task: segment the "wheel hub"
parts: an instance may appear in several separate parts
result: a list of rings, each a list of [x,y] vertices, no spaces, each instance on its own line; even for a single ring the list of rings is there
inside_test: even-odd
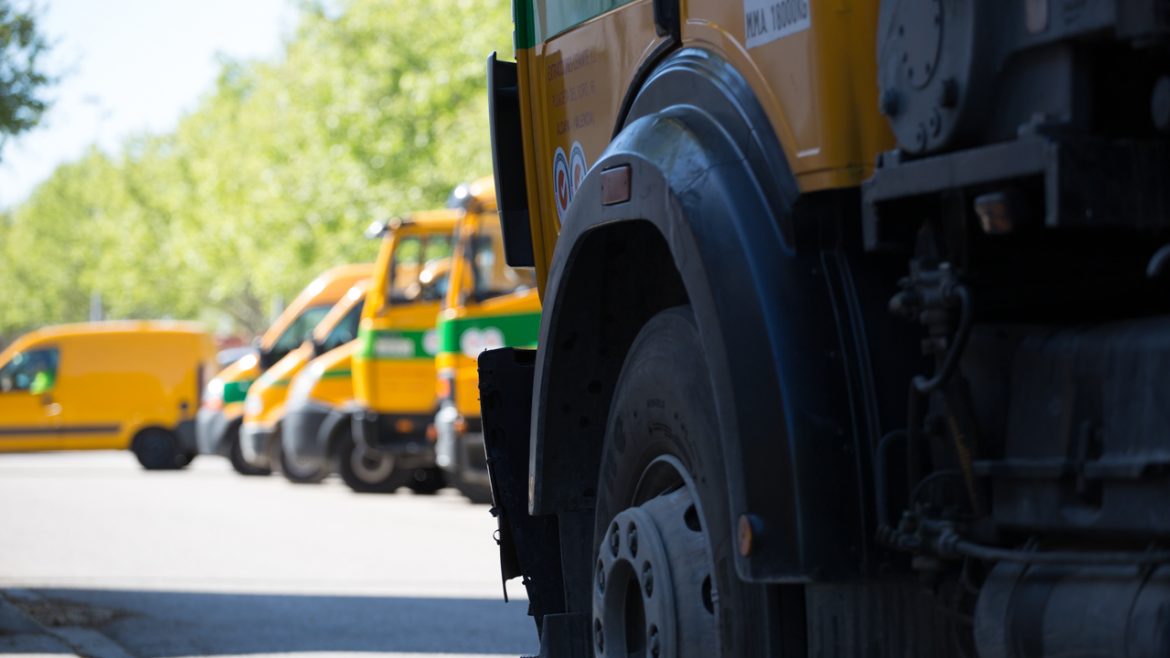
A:
[[[389,477],[394,467],[394,461],[393,456],[385,452],[370,450],[361,445],[357,445],[352,453],[351,462],[354,474],[364,482],[373,483],[379,483]]]
[[[599,546],[593,581],[593,637],[595,653],[598,657],[645,656],[650,658],[718,656],[716,601],[718,596],[714,590],[713,567],[707,535],[698,519],[695,500],[689,482],[674,490],[623,510],[615,516]]]

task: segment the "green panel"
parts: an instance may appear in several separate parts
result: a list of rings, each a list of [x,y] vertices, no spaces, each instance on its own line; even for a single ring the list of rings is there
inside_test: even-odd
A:
[[[514,46],[515,50],[530,49],[535,45],[535,25],[532,0],[513,0]]]
[[[540,326],[540,312],[473,317],[450,320],[440,320],[438,328],[440,353],[463,353],[461,345],[464,334],[469,330],[498,330],[502,335],[504,347],[534,347],[538,342]]]
[[[326,371],[320,377],[320,379],[347,378],[352,377],[352,369],[344,369],[346,370]]]
[[[359,345],[354,357],[357,360],[394,360],[427,359],[434,357],[434,351],[429,351],[425,348],[426,336],[435,330],[375,330],[362,329],[359,333]]]
[[[223,397],[223,402],[227,404],[244,401],[248,390],[255,380],[250,379],[248,380],[242,380],[227,382],[224,384]]]

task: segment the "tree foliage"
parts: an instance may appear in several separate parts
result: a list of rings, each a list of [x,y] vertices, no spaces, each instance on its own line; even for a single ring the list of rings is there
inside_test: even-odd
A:
[[[46,41],[38,30],[36,18],[31,11],[18,9],[10,0],[0,0],[0,154],[7,139],[25,132],[37,124],[48,105],[42,94],[52,80],[42,67],[40,60],[46,49]]]
[[[352,0],[303,5],[298,28],[277,62],[223,62],[215,87],[171,134],[136,136],[113,155],[94,150],[77,162],[62,166],[23,203],[0,219],[0,291],[0,333],[87,317],[90,294],[100,293],[110,317],[200,318],[259,332],[266,322],[269,300],[290,297],[321,270],[338,263],[372,260],[378,246],[361,236],[369,221],[441,204],[455,184],[490,173],[484,63],[487,52],[509,49],[510,19],[506,0]]]

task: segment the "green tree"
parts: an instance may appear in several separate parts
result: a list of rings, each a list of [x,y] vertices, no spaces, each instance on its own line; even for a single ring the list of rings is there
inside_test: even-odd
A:
[[[6,302],[0,310],[0,333],[39,324],[84,318],[91,292],[101,293],[109,316],[199,318],[258,332],[267,324],[270,300],[289,299],[319,272],[338,263],[372,261],[378,246],[361,235],[370,221],[441,205],[455,185],[490,173],[484,61],[490,50],[508,50],[511,26],[507,0],[349,0],[329,5],[304,4],[298,25],[278,60],[262,62],[223,61],[216,85],[170,134],[135,136],[115,154],[94,153],[61,168],[0,226],[0,249],[15,265],[0,269],[0,290],[19,289],[20,309]]]
[[[47,107],[47,102],[42,94],[52,80],[42,67],[41,58],[47,48],[45,40],[38,30],[35,17],[31,11],[17,9],[10,0],[0,0],[0,154],[8,138],[23,133],[37,124]]]

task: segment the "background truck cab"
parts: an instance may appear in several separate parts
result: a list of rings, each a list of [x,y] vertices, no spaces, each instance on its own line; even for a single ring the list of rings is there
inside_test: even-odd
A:
[[[492,179],[483,179],[461,188],[456,196],[463,199],[465,214],[459,223],[451,272],[451,281],[438,322],[439,352],[436,358],[439,410],[435,417],[437,465],[446,473],[448,482],[474,502],[490,502],[490,489],[485,463],[481,425],[476,358],[482,351],[507,346],[530,348],[536,347],[540,318],[540,303],[532,270],[510,268],[506,262]]]
[[[457,208],[416,213],[388,224],[363,313],[359,335],[359,346],[353,357],[354,385],[357,406],[353,419],[353,440],[343,446],[338,464],[344,481],[356,491],[391,491],[402,485],[409,485],[417,492],[432,493],[442,487],[442,472],[435,466],[433,446],[427,435],[436,411],[435,388],[435,356],[438,351],[438,336],[435,325],[448,282],[455,228],[464,212]]]
[[[0,355],[0,451],[130,449],[146,469],[171,469],[185,467],[196,454],[194,421],[203,387],[215,368],[215,346],[209,335],[198,326],[188,323],[149,321],[130,321],[62,325],[40,329],[20,337]]]

